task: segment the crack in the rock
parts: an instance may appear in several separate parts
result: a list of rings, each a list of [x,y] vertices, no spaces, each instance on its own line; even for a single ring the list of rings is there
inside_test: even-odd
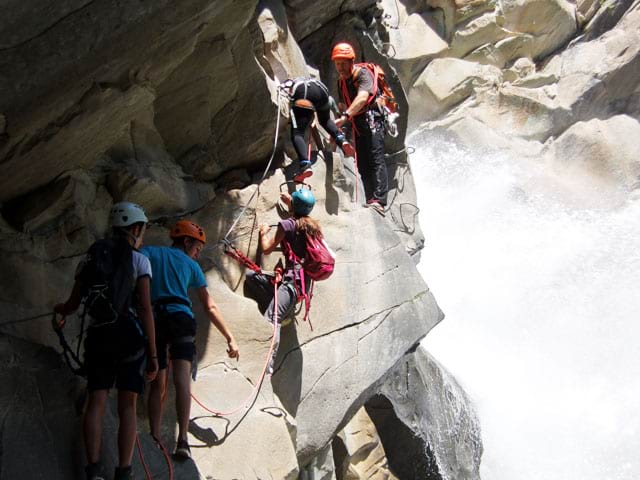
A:
[[[0,327],[2,327],[14,324],[27,322],[30,321],[37,320],[46,317],[50,317],[52,314],[52,312],[49,312],[31,317],[29,317],[15,320],[11,320],[4,322],[0,323]],[[11,361],[9,365],[10,367],[11,365]],[[4,333],[6,332],[1,332]]]
[[[363,283],[363,286],[366,286],[375,281],[386,275],[386,274],[398,269],[399,265],[397,264],[392,267],[380,273],[374,277],[368,280]]]
[[[330,373],[334,372],[338,370],[343,366],[355,358],[357,358],[359,353],[358,346],[356,344],[356,353],[350,356],[340,363],[334,366],[330,366],[324,371],[321,374],[311,386],[308,391],[307,394],[302,397],[299,403],[302,404],[307,397],[314,391],[316,385],[321,381],[323,377]]]
[[[90,6],[97,1],[96,0],[92,0],[87,3],[63,16],[34,36],[20,42],[14,45],[4,47],[0,48],[0,53],[15,49],[25,45],[30,42],[39,38],[45,35],[63,22],[67,19]]]
[[[230,371],[238,373],[241,376],[251,385],[255,385],[252,379],[242,372],[239,368],[231,366],[225,361],[219,361],[205,366],[200,370],[204,371],[213,366],[222,366],[226,368]]]
[[[360,321],[351,323],[325,333],[313,337],[307,341],[300,344],[296,347],[290,349],[283,355],[283,359],[279,366],[283,366],[289,355],[297,351],[302,349],[302,347],[322,338],[347,329],[350,328],[356,327],[369,321],[379,315],[384,313],[384,318],[380,321],[383,321],[395,310],[409,303],[414,303],[429,292],[428,288],[419,292],[410,299],[407,300],[372,314]]]
[[[329,366],[322,372],[316,380],[310,387],[308,390],[307,394],[306,394],[300,399],[299,404],[302,404],[309,395],[313,392],[315,387],[322,379],[332,368]]]
[[[390,310],[384,314],[377,322],[378,323],[373,326],[373,328],[368,331],[362,336],[358,338],[358,343],[359,343],[365,338],[378,329],[386,320],[393,312],[393,310]]]

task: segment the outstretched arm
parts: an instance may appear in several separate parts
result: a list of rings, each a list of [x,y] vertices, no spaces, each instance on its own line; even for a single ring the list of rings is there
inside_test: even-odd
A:
[[[234,358],[239,359],[239,350],[234,337],[233,336],[225,321],[219,308],[214,302],[208,292],[207,288],[203,286],[197,289],[197,295],[210,321],[227,340],[228,347],[227,352],[230,358]]]
[[[71,314],[77,310],[82,300],[82,295],[83,287],[82,283],[76,280],[73,287],[72,291],[68,299],[63,303],[56,304],[54,307],[54,312],[62,316],[62,317],[58,322],[58,327],[61,328],[65,325],[65,317]]]

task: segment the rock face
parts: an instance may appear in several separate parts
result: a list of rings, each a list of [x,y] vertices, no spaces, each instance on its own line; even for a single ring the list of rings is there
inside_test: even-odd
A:
[[[393,414],[414,433],[415,437],[404,436],[409,451],[416,452],[415,462],[409,462],[403,467],[421,469],[399,476],[403,478],[434,478],[467,480],[479,478],[479,466],[482,449],[479,424],[472,406],[466,394],[451,375],[432,357],[421,347],[408,354],[391,370],[383,380],[379,391],[393,406]],[[379,403],[374,400],[367,409],[377,426],[376,419],[386,417],[380,413]],[[395,453],[387,449],[390,465],[393,469],[393,458],[402,457],[402,450]],[[385,434],[391,437],[391,432],[379,428],[384,446],[393,443],[389,437],[385,444]],[[419,457],[418,452],[428,452],[426,460]],[[422,445],[423,440],[426,446],[424,450],[417,449],[416,444]]]
[[[351,420],[339,434],[333,442],[334,455],[334,462],[339,473],[338,477],[353,479],[397,480],[396,476],[390,471],[385,452],[375,426],[364,407],[355,414]],[[337,452],[342,452],[341,458],[337,458]]]
[[[391,191],[387,217],[357,205],[353,161],[329,150],[326,138],[319,140],[317,160],[310,183],[318,199],[314,212],[339,260],[332,279],[316,284],[310,325],[298,320],[284,327],[273,378],[262,378],[272,332],[253,300],[245,295],[243,270],[212,240],[200,258],[211,292],[237,337],[242,353],[240,363],[227,360],[221,337],[206,324],[198,308],[198,377],[190,431],[195,463],[175,464],[175,478],[322,478],[477,479],[482,449],[479,426],[468,398],[443,367],[416,345],[444,315],[414,266],[423,245],[405,136],[408,124],[454,140],[464,148],[510,151],[527,161],[543,161],[572,178],[578,169],[599,185],[625,194],[637,190],[640,171],[637,154],[640,112],[639,3],[549,0],[477,1],[440,0],[395,2],[363,0],[316,2],[284,0],[114,2],[11,0],[0,15],[0,267],[0,375],[3,379],[0,478],[80,478],[83,454],[79,435],[83,385],[66,372],[54,350],[58,342],[48,325],[52,305],[67,296],[77,264],[90,244],[105,233],[107,213],[113,202],[125,199],[142,203],[158,226],[147,233],[147,244],[167,244],[167,227],[177,218],[190,217],[204,226],[210,239],[232,238],[240,251],[255,256],[258,223],[274,224],[283,215],[277,196],[293,173],[285,102],[276,85],[287,77],[314,73],[333,89],[337,77],[328,54],[336,41],[352,41],[359,59],[381,63],[400,104],[399,138],[386,140]],[[167,474],[164,459],[145,431],[145,407],[140,403],[139,428],[142,451],[155,477]],[[115,402],[110,402],[105,425],[104,457],[110,468],[115,458]],[[169,391],[162,439],[171,447],[175,433],[173,394]],[[71,318],[66,335],[73,339],[80,325]],[[42,460],[36,464],[25,462],[27,450]],[[266,269],[275,266],[278,254],[264,260]],[[139,460],[133,461],[137,476],[144,475]],[[270,159],[274,163],[263,179],[260,174]]]
[[[332,78],[333,67],[309,64],[298,41],[327,27],[371,21],[375,2],[365,1],[310,6],[307,2],[255,1],[206,2],[191,0],[175,5],[165,2],[14,2],[0,21],[0,65],[5,73],[0,79],[0,243],[3,293],[0,297],[0,321],[3,363],[0,372],[8,386],[0,400],[4,420],[1,432],[4,447],[0,453],[0,478],[34,478],[67,479],[81,476],[83,460],[79,414],[83,404],[82,383],[70,376],[54,350],[58,342],[48,325],[52,305],[68,296],[76,266],[90,244],[107,230],[106,215],[113,202],[125,199],[140,203],[161,228],[149,230],[145,242],[167,244],[167,230],[161,227],[187,215],[204,226],[210,239],[221,239],[238,219],[231,235],[238,247],[253,257],[256,247],[256,223],[275,223],[281,215],[277,200],[282,183],[291,178],[285,107],[275,85],[283,79],[318,69],[322,78]],[[392,191],[388,218],[355,204],[354,163],[321,147],[311,183],[318,200],[314,213],[323,224],[326,237],[338,254],[338,269],[330,281],[317,284],[311,312],[312,330],[302,322],[284,327],[274,377],[262,379],[271,334],[254,301],[243,294],[244,271],[212,242],[200,258],[212,293],[232,327],[243,354],[240,363],[227,361],[219,334],[211,331],[197,308],[199,364],[190,432],[195,463],[175,464],[175,478],[296,478],[312,471],[325,471],[329,478],[337,474],[330,445],[358,409],[375,393],[373,387],[443,316],[414,265],[424,241],[414,215],[415,193],[404,147],[405,118],[400,125],[401,137],[388,143]],[[139,429],[142,453],[154,476],[166,475],[164,459],[145,431],[145,408],[141,400]],[[116,403],[111,403],[105,419],[103,458],[109,469],[115,460]],[[174,398],[169,390],[162,437],[171,449],[175,433]],[[409,110],[397,77],[385,59],[384,64],[405,111]],[[377,52],[375,45],[349,27],[369,56]],[[80,329],[77,318],[70,318],[65,331],[71,341]],[[26,450],[44,459],[23,470]],[[264,180],[257,176],[271,156],[276,161]],[[239,219],[239,211],[252,199],[250,209]],[[142,467],[136,456],[134,471],[142,477]],[[277,261],[277,255],[264,261],[268,269]],[[212,409],[229,413],[224,417],[212,416]],[[22,438],[25,446],[7,439]]]
[[[462,83],[472,85],[471,92],[465,90],[465,98],[455,110],[435,121],[425,123],[422,128],[439,135],[445,135],[468,148],[493,151],[508,150],[517,156],[536,158],[543,154],[547,161],[561,165],[565,156],[582,157],[581,161],[617,165],[616,184],[629,191],[637,185],[633,172],[637,161],[629,160],[627,142],[622,141],[613,149],[611,135],[633,138],[639,118],[638,97],[638,56],[640,11],[636,5],[621,14],[614,28],[591,40],[591,35],[584,35],[556,55],[549,58],[539,70],[526,58],[518,59],[510,70],[503,70],[502,78],[484,75],[480,83],[475,81],[474,73],[468,73]],[[449,91],[448,77],[438,78],[431,76],[429,91]],[[447,112],[449,97],[435,98],[433,109]],[[423,84],[417,82],[409,96],[420,95],[424,89]],[[606,125],[616,125],[615,132]],[[586,134],[588,130],[597,136]]]

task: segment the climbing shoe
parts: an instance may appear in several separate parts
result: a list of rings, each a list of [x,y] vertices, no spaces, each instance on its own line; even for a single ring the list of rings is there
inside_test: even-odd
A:
[[[116,467],[114,476],[114,480],[132,480],[134,479],[132,467],[130,466],[126,466],[128,467]]]
[[[384,206],[377,200],[375,199],[371,199],[367,201],[367,203],[363,206],[368,207],[373,209],[383,217],[385,216],[385,210]]]
[[[310,177],[313,173],[312,169],[310,167],[306,167],[308,168],[303,169],[297,174],[293,177],[294,182],[299,183],[303,183],[306,178]]]
[[[345,141],[341,146],[341,148],[344,153],[347,157],[355,157],[355,153],[356,153],[354,148],[349,142]]]
[[[174,456],[178,458],[187,460],[192,458],[191,453],[190,446],[186,440],[178,440],[174,454]]]
[[[85,471],[87,480],[108,480],[104,473],[104,469],[100,463],[93,463],[85,466]]]

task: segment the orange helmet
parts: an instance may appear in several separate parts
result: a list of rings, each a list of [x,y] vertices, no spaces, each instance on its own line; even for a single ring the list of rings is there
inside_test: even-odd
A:
[[[171,229],[170,234],[170,238],[175,239],[183,237],[189,237],[200,241],[206,244],[206,236],[204,230],[200,226],[193,222],[186,220],[178,220]]]
[[[353,48],[350,44],[346,43],[337,43],[333,48],[331,56],[331,60],[342,59],[352,60],[356,58],[355,52]]]

